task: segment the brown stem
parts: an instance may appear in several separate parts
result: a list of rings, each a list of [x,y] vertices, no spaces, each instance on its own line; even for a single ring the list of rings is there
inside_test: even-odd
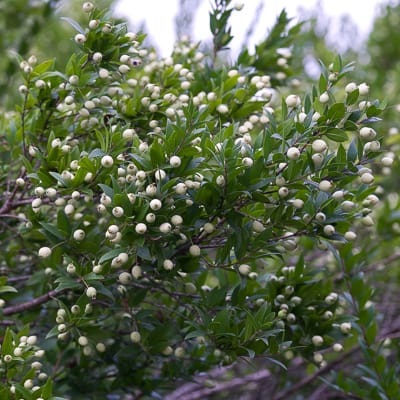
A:
[[[66,289],[58,291],[53,290],[43,295],[29,301],[13,306],[7,307],[3,309],[3,315],[8,316],[6,315],[11,315],[26,311],[45,303],[50,300],[61,295],[66,292]]]

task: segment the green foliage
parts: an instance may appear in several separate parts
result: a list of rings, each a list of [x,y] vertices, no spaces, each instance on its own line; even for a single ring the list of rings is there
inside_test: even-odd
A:
[[[321,63],[321,77],[304,91],[286,92],[285,80],[290,73],[291,46],[301,26],[288,27],[290,20],[283,11],[270,34],[251,54],[244,50],[233,67],[214,62],[218,52],[230,43],[230,1],[216,1],[209,20],[214,39],[214,54],[203,54],[190,42],[182,42],[180,51],[163,60],[143,46],[144,34],[127,32],[126,24],[112,21],[109,12],[85,2],[86,22],[63,18],[71,27],[77,48],[61,70],[53,61],[20,60],[23,83],[18,87],[21,97],[14,110],[1,116],[0,168],[2,237],[0,260],[3,276],[0,283],[5,328],[1,350],[1,398],[51,399],[53,395],[76,399],[122,397],[129,392],[143,398],[163,397],[181,381],[188,381],[198,374],[243,360],[266,360],[278,369],[290,367],[293,358],[302,360],[313,371],[336,357],[332,352],[360,345],[365,361],[352,377],[333,376],[334,388],[350,395],[366,392],[357,385],[361,380],[372,386],[374,399],[394,398],[398,386],[395,367],[382,356],[377,315],[369,303],[375,291],[365,284],[363,257],[369,248],[356,251],[352,244],[358,235],[373,234],[373,208],[378,204],[372,164],[379,153],[381,138],[373,128],[385,106],[370,97],[368,85],[341,82],[354,67],[337,57],[329,67]],[[41,365],[30,363],[40,355]]]

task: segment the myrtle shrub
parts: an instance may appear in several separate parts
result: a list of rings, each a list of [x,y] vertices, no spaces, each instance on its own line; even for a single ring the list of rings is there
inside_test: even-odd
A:
[[[296,357],[323,369],[332,352],[341,352],[353,336],[365,341],[364,350],[373,355],[377,328],[372,311],[363,320],[359,315],[372,292],[364,286],[362,274],[349,274],[358,259],[351,247],[359,232],[374,229],[373,207],[378,203],[371,164],[380,153],[381,137],[372,127],[384,107],[371,97],[368,84],[345,81],[353,65],[343,65],[340,56],[322,70],[321,78],[311,88],[303,86],[290,68],[291,46],[301,25],[289,26],[289,20],[283,11],[267,39],[252,53],[245,49],[231,66],[217,56],[231,42],[229,16],[240,9],[228,0],[216,0],[209,20],[214,39],[211,54],[201,53],[198,45],[185,40],[177,44],[171,57],[159,59],[153,50],[143,47],[144,34],[128,32],[125,24],[114,24],[109,13],[87,2],[82,5],[87,17],[86,28],[67,18],[75,31],[76,50],[62,72],[54,69],[54,60],[19,59],[23,81],[18,89],[22,99],[15,109],[1,115],[1,189],[1,327],[0,399],[110,398],[121,398],[127,394],[145,398],[160,398],[178,384],[217,366],[264,357],[268,366],[284,368],[289,359]],[[349,279],[350,287],[345,293],[327,266],[334,264]],[[392,378],[379,390],[389,398],[396,388]],[[381,156],[378,165],[391,166],[393,155]],[[384,357],[377,355],[382,374],[386,366]],[[350,393],[356,388],[343,384],[341,390]],[[325,266],[314,262],[326,258]]]

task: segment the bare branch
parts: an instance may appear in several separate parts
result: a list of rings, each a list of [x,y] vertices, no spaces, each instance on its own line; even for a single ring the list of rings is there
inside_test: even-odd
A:
[[[59,291],[53,290],[41,296],[26,302],[17,305],[4,308],[3,313],[4,316],[16,314],[21,312],[29,310],[47,302],[48,301],[59,296],[64,293],[66,289]]]

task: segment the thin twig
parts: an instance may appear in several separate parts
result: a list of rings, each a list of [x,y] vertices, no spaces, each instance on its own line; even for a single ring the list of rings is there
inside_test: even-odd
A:
[[[29,301],[13,306],[7,307],[3,309],[3,315],[8,316],[6,315],[11,315],[26,311],[45,303],[50,300],[59,296],[64,293],[67,289],[57,291],[59,290],[53,290],[43,295]]]

